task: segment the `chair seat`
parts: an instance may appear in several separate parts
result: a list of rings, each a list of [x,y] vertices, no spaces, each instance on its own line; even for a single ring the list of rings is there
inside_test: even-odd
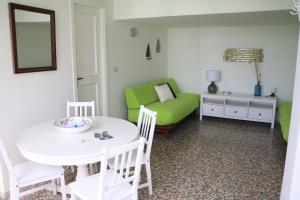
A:
[[[87,177],[81,178],[81,179],[69,184],[70,187],[73,193],[81,199],[86,200],[98,200],[100,199],[99,194],[100,182],[100,175],[99,173]],[[110,189],[109,190],[105,192],[105,199],[108,200],[116,200],[131,199],[132,193],[132,187],[129,183],[125,183]],[[105,185],[111,185],[113,171],[109,169],[105,175],[104,181]],[[124,179],[120,176],[119,177],[120,179]]]
[[[20,187],[29,185],[44,181],[51,180],[51,176],[52,177],[54,178],[59,176],[60,174],[64,173],[64,169],[60,166],[56,166],[42,165],[28,161],[17,165],[14,167],[15,169],[16,176],[18,180],[19,184]]]
[[[137,155],[137,151],[135,151],[137,150],[133,151],[132,156],[132,158],[130,166],[131,167],[135,166],[136,157]],[[142,165],[146,163],[147,161],[146,153],[143,153],[142,161],[141,163]],[[108,162],[109,167],[112,168],[114,167],[114,159],[109,159]],[[127,159],[127,155],[126,157],[125,161]],[[120,164],[117,166],[120,167]]]

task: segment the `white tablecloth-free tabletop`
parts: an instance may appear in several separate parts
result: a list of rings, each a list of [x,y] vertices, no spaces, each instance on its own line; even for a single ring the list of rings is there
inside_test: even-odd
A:
[[[121,119],[109,117],[95,117],[95,126],[86,131],[81,133],[74,133],[62,132],[57,129],[53,125],[54,120],[41,123],[28,128],[21,132],[17,137],[16,145],[24,157],[34,162],[50,165],[79,165],[78,173],[82,173],[81,175],[77,174],[77,176],[86,176],[88,172],[84,172],[86,164],[99,161],[103,147],[110,148],[120,146],[131,142],[137,139],[138,135],[138,130],[135,125],[127,121]],[[107,131],[114,138],[105,140],[100,140],[94,137],[94,133],[100,133],[103,131]]]

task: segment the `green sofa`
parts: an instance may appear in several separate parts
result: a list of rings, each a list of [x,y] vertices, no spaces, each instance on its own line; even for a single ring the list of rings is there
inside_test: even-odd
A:
[[[292,102],[290,101],[284,101],[286,102],[281,102],[279,105],[278,112],[279,110],[279,121],[281,126],[281,130],[282,132],[283,138],[286,142],[288,141],[288,137],[289,133],[290,123],[292,107]]]
[[[156,124],[159,126],[167,126],[174,125],[183,119],[194,111],[199,107],[200,99],[200,95],[196,94],[186,93],[180,91],[177,84],[174,79],[164,79],[152,81],[147,83],[141,84],[125,89],[125,96],[127,105],[128,113],[128,120],[132,122],[137,122],[138,118],[139,110],[140,106],[143,105],[149,109],[157,112],[157,120]],[[153,86],[159,85],[164,83],[168,83],[176,95],[175,100],[169,101],[164,103],[160,103]]]

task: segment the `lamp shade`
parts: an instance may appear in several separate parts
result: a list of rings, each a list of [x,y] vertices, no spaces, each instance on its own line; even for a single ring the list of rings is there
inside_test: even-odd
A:
[[[207,81],[219,81],[220,79],[220,71],[216,70],[207,70],[206,73],[206,77]]]

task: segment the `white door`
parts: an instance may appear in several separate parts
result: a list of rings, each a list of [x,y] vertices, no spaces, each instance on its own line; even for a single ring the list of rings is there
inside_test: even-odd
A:
[[[107,95],[103,91],[102,79],[103,77],[101,67],[103,66],[102,64],[103,52],[101,52],[101,35],[103,31],[100,29],[104,26],[101,26],[101,9],[100,9],[77,4],[74,5],[75,27],[76,57],[77,69],[77,89],[78,101],[95,101],[96,109],[96,115],[103,115],[103,95]]]

